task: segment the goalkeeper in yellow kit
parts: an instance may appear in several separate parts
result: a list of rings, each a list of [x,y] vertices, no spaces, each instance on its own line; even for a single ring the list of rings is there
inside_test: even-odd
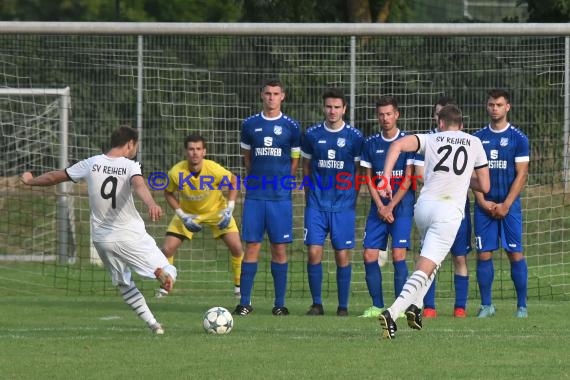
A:
[[[166,201],[176,214],[172,219],[168,227],[162,249],[169,262],[173,264],[174,254],[183,241],[187,239],[191,240],[194,233],[201,231],[204,224],[209,226],[215,238],[221,238],[230,251],[231,255],[231,264],[234,280],[234,293],[236,297],[240,297],[240,286],[241,264],[243,256],[243,250],[237,225],[232,215],[238,192],[237,178],[229,171],[214,161],[205,159],[206,151],[206,141],[201,135],[190,135],[185,138],[184,143],[186,159],[175,164],[168,173],[169,181],[164,193]],[[169,293],[161,288],[157,296],[164,296]],[[228,201],[223,194],[223,190],[228,190]]]

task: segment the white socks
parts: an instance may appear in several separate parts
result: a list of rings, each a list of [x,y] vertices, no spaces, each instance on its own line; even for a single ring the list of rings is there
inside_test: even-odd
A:
[[[150,310],[143,295],[142,294],[132,281],[129,285],[119,285],[119,290],[123,299],[138,316],[140,318],[149,326],[153,325],[157,322],[154,316]]]
[[[400,294],[392,305],[388,310],[393,319],[396,320],[400,314],[404,312],[411,304],[415,303],[420,295],[425,293],[429,287],[428,282],[429,280],[427,274],[421,271],[415,270],[406,282]],[[422,297],[422,307],[423,305],[423,295]]]

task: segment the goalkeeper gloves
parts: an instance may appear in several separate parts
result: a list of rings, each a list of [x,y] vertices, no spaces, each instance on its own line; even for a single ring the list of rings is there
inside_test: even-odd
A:
[[[224,209],[220,215],[221,218],[217,225],[220,229],[226,229],[229,225],[231,221],[232,215],[235,205],[235,201],[228,201],[228,207]]]
[[[190,231],[194,233],[200,232],[203,228],[196,222],[197,216],[195,215],[190,215],[183,212],[182,209],[176,209],[175,211],[178,216],[182,221],[185,227]]]

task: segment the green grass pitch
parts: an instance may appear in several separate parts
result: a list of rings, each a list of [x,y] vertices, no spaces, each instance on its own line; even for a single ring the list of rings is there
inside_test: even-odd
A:
[[[231,294],[203,296],[187,293],[156,299],[147,283],[145,295],[150,306],[167,331],[164,336],[155,337],[117,295],[71,296],[53,287],[50,278],[33,271],[16,270],[12,265],[0,264],[0,288],[3,294],[0,300],[0,377],[6,379],[240,379],[305,379],[312,378],[335,379],[433,379],[507,379],[561,379],[570,377],[568,316],[570,312],[570,303],[566,301],[533,301],[529,303],[529,319],[514,319],[515,300],[498,301],[496,317],[484,320],[474,318],[478,302],[471,299],[468,310],[470,317],[461,320],[452,318],[452,299],[438,299],[439,318],[425,321],[423,331],[410,330],[404,320],[398,320],[399,329],[395,341],[381,340],[378,320],[356,317],[369,304],[368,296],[358,295],[351,298],[349,318],[335,317],[336,297],[330,296],[324,300],[326,316],[322,317],[304,316],[311,300],[304,298],[290,298],[287,303],[292,315],[285,317],[271,316],[272,301],[266,297],[253,298],[254,313],[247,317],[236,317],[234,330],[227,336],[206,335],[201,326],[202,314],[211,306],[235,307],[236,301]]]

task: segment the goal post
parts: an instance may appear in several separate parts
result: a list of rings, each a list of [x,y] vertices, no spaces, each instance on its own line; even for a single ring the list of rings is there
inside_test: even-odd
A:
[[[59,139],[58,168],[63,169],[69,166],[69,144],[68,137],[69,115],[71,107],[71,95],[69,86],[64,88],[0,88],[0,98],[5,97],[20,97],[24,98],[37,96],[44,97],[55,97],[57,104],[57,113],[59,121],[59,128],[58,135]],[[61,264],[71,264],[75,262],[76,256],[74,221],[72,202],[70,198],[70,188],[71,184],[68,182],[63,182],[57,185],[56,220],[57,261]],[[26,115],[30,119],[35,119],[37,115]]]

